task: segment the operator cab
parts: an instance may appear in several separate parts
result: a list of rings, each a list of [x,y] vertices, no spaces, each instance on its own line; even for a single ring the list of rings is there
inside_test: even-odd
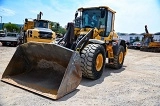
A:
[[[113,31],[114,23],[113,24],[114,20],[114,13],[116,12],[107,7],[103,6],[102,7],[98,7],[86,8],[80,8],[77,10],[81,13],[79,14],[78,15],[76,11],[75,18],[75,22],[78,27],[79,25],[79,28],[97,28],[98,30],[102,30],[102,32],[101,36],[106,37],[108,36],[111,31]],[[79,15],[81,16],[78,16]]]
[[[35,20],[37,19],[34,20],[35,24],[34,23],[35,27],[42,28],[49,28],[49,21],[45,20]]]

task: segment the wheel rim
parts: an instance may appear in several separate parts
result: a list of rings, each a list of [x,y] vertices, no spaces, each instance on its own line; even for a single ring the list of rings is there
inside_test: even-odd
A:
[[[98,55],[96,59],[96,70],[99,71],[100,71],[103,65],[103,55],[102,54],[98,54]]]
[[[120,52],[119,57],[119,63],[121,64],[123,61],[123,56],[124,58],[123,52]]]

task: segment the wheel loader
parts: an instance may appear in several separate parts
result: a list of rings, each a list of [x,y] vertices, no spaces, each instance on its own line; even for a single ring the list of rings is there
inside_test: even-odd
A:
[[[18,47],[16,51],[3,74],[2,81],[9,83],[22,88],[53,99],[58,99],[71,92],[75,90],[78,86],[83,76],[84,77],[90,79],[95,80],[100,78],[104,70],[106,64],[112,68],[118,69],[122,68],[125,56],[127,52],[127,48],[124,40],[120,40],[118,36],[114,30],[114,23],[115,11],[106,6],[98,6],[100,7],[79,8],[75,15],[75,19],[80,16],[80,27],[75,27],[75,24],[71,22],[67,24],[67,31],[63,38],[61,38],[58,42],[54,44],[34,43],[32,42],[23,44]],[[92,20],[93,14],[94,18]]]
[[[38,15],[37,13],[37,19],[31,19],[27,18],[26,17],[25,22],[22,29],[21,28],[23,37],[23,43],[32,42],[42,42],[49,43],[54,42],[54,41],[56,37],[55,31],[54,33],[51,29],[51,25],[49,20],[47,20],[41,19],[43,13],[41,11]]]
[[[160,42],[154,41],[154,39],[152,38],[154,38],[153,34],[150,34],[148,30],[147,25],[145,25],[145,32],[146,32],[143,37],[142,40],[141,46],[140,50],[142,51],[151,52],[160,52]]]

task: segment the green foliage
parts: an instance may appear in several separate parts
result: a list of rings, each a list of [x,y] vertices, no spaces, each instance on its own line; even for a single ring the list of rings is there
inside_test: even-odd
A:
[[[20,28],[15,24],[9,23],[5,24],[4,23],[4,28],[8,29],[7,30],[7,32],[20,32]]]
[[[58,33],[60,33],[64,35],[66,33],[66,29],[61,27],[60,29],[59,27]]]
[[[63,36],[66,32],[66,29],[60,26],[60,24],[56,22],[52,22],[50,23],[51,27],[52,31],[53,31],[57,33],[63,34]]]

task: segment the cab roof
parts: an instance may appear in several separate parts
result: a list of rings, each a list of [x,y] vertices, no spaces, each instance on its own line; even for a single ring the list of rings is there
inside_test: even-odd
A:
[[[41,19],[37,20],[39,19],[35,19],[27,18],[26,17],[27,21],[31,22],[36,21],[40,21],[51,22],[49,20]]]
[[[84,7],[78,8],[78,11],[81,11],[87,9],[94,9],[105,8],[105,9],[110,11],[114,13],[116,13],[116,12],[107,6],[100,6],[96,7],[90,7],[82,8]]]
[[[41,19],[37,20],[39,19],[34,19],[34,21],[40,21],[51,22],[48,20]]]

